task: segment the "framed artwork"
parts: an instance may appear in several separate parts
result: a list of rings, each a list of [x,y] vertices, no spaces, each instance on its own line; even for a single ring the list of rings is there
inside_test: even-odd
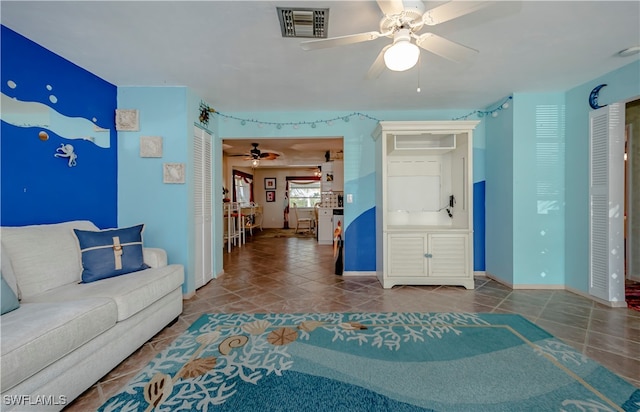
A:
[[[264,181],[265,189],[268,190],[272,190],[276,189],[276,178],[265,178]]]
[[[275,202],[276,193],[277,192],[273,190],[269,190],[267,191],[266,192],[266,202]]]
[[[174,184],[185,184],[185,163],[163,163],[163,183]]]
[[[140,136],[140,157],[158,158],[162,157],[162,153],[163,149],[162,144],[162,137],[158,136]]]
[[[139,115],[138,110],[134,109],[116,109],[116,131],[139,131]]]

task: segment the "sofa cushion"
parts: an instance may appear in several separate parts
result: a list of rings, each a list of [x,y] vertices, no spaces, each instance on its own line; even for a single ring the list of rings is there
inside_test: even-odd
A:
[[[2,342],[0,356],[1,368],[1,388],[3,392],[48,366],[115,325],[117,316],[115,303],[110,299],[94,299],[49,303],[22,303],[20,308],[2,316],[1,328]]]
[[[182,285],[184,281],[184,271],[182,265],[173,265],[156,268],[151,268],[124,276],[113,277],[89,283],[82,283],[65,285],[37,296],[31,297],[27,300],[23,299],[23,302],[62,302],[70,300],[86,298],[109,298],[114,300],[117,306],[118,322],[127,319]]]
[[[80,281],[82,269],[80,255],[77,240],[73,232],[74,228],[85,230],[97,230],[96,226],[89,221],[74,221],[57,224],[24,226],[20,227],[1,227],[1,247],[5,249],[23,299],[63,285]],[[1,267],[5,267],[4,261]]]
[[[113,229],[98,231],[73,230],[78,240],[82,257],[82,282],[88,283],[107,278],[119,276],[149,268],[144,262],[142,242],[142,232],[145,226],[142,224],[128,228]]]
[[[16,295],[14,292],[5,280],[3,274],[1,277],[0,292],[1,316],[18,308],[20,304]]]

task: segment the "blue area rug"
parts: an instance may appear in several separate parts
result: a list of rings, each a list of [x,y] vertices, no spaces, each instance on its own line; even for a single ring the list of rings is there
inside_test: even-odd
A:
[[[205,314],[162,352],[117,394],[100,407],[99,411],[307,411],[637,411],[640,407],[640,390],[525,319],[519,315],[455,313],[311,313],[303,314]]]

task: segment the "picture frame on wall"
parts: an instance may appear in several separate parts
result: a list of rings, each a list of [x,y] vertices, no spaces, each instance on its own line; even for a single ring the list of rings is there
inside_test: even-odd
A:
[[[276,195],[276,191],[272,190],[268,190],[267,192],[266,190],[266,202],[275,202]]]
[[[264,185],[266,190],[275,190],[276,188],[276,178],[265,178],[264,181]]]

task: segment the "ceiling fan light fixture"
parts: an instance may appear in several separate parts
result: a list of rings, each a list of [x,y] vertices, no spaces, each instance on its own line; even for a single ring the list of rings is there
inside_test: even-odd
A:
[[[410,31],[407,29],[401,29],[394,35],[394,44],[384,52],[384,56],[385,66],[392,71],[405,71],[413,67],[417,64],[420,54],[420,50],[417,45],[411,43]]]
[[[251,167],[253,168],[257,168],[260,162],[260,159],[258,158],[253,158],[251,161]]]

